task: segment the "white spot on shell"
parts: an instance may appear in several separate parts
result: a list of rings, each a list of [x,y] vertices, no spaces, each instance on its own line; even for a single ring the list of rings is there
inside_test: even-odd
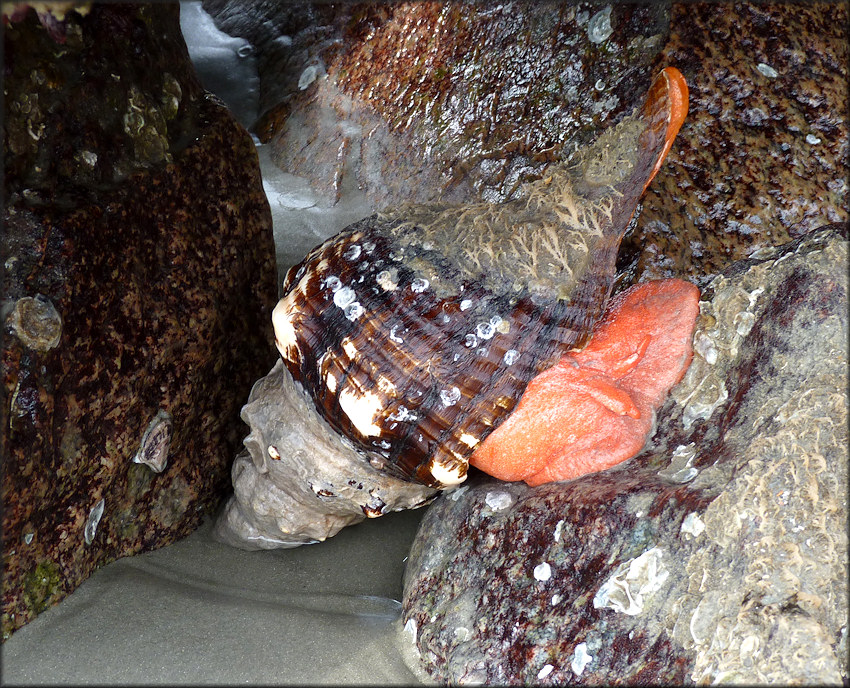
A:
[[[459,438],[460,441],[465,444],[469,447],[472,448],[476,447],[479,443],[479,439],[467,433],[462,433]]]
[[[389,338],[394,342],[399,343],[403,343],[403,339],[397,335],[397,331],[400,326],[399,324],[395,324],[391,329],[389,334]]]
[[[462,482],[466,479],[466,474],[463,464],[446,465],[438,461],[432,461],[430,468],[430,472],[433,478],[441,484],[445,486],[449,486],[456,485]]]
[[[511,365],[517,361],[519,357],[519,352],[514,349],[510,349],[505,352],[503,359],[506,365]]]
[[[336,292],[342,287],[342,283],[340,279],[333,275],[331,275],[326,277],[324,281],[326,288],[331,288],[332,292]]]
[[[395,413],[389,415],[389,419],[392,420],[402,422],[418,420],[418,415],[405,407],[402,404]]]
[[[486,323],[479,323],[476,327],[476,335],[482,339],[487,340],[493,337],[495,333],[495,329],[493,325],[488,322]]]
[[[541,680],[547,677],[554,670],[554,666],[550,664],[545,664],[537,674],[537,680]]]
[[[100,521],[104,512],[105,500],[102,498],[91,510],[86,522],[84,529],[84,539],[86,544],[90,545],[94,538]]]
[[[344,308],[350,304],[356,301],[356,295],[353,289],[349,287],[344,287],[337,290],[334,295],[334,304],[340,308]]]
[[[272,314],[272,319],[275,336],[275,344],[281,355],[284,359],[293,362],[297,361],[300,355],[295,328],[293,324],[289,301],[291,294],[279,301]]]
[[[461,393],[458,387],[452,387],[451,390],[440,390],[440,398],[443,405],[447,407],[455,405],[460,399]]]
[[[376,281],[380,287],[386,291],[393,291],[398,287],[397,282],[392,273],[388,270],[383,270],[376,275]]]
[[[361,254],[362,250],[360,244],[354,244],[349,246],[343,254],[343,258],[349,261],[353,261],[358,259]]]
[[[343,310],[345,316],[349,321],[354,321],[364,313],[364,308],[356,301],[346,306]]]
[[[489,508],[495,511],[500,511],[509,508],[513,502],[513,498],[509,493],[501,491],[489,492],[485,495],[485,502]]]
[[[327,372],[325,378],[325,382],[328,389],[331,393],[335,393],[337,386],[337,381],[332,372]]]
[[[379,389],[386,394],[390,395],[394,395],[397,391],[396,387],[388,377],[381,375],[378,379],[376,384]]]
[[[472,303],[473,302],[469,299],[465,299],[460,302],[460,303],[459,307],[461,311],[464,311],[471,307]]]
[[[428,288],[430,284],[428,280],[424,278],[417,278],[412,281],[411,286],[411,290],[415,293],[422,293]]]
[[[560,603],[562,599],[561,595],[556,593],[552,596],[551,601],[551,606],[555,606]]]
[[[354,360],[358,352],[352,340],[348,336],[342,340],[341,345],[343,350],[350,360]]]
[[[533,575],[536,580],[543,582],[548,581],[551,577],[552,572],[551,567],[547,562],[542,562],[535,567],[533,571]]]
[[[576,645],[571,661],[571,670],[577,675],[581,675],[588,664],[592,662],[593,658],[587,651],[587,646],[585,642],[583,642]]]
[[[363,243],[363,249],[367,254],[371,254],[374,250],[376,246],[375,242],[373,241],[368,241]]]
[[[464,342],[464,346],[468,348],[473,348],[477,346],[478,342],[477,338],[474,334],[470,333],[465,336]]]
[[[813,145],[819,144],[822,140],[820,138],[810,133],[809,135],[808,133],[805,139],[808,144]]]
[[[338,398],[340,407],[350,420],[359,433],[364,436],[380,436],[381,428],[373,423],[376,414],[382,409],[382,402],[379,396],[368,390],[361,394],[349,386],[341,392]]]

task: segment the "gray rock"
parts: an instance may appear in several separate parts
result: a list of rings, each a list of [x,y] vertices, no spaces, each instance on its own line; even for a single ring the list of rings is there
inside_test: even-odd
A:
[[[505,683],[531,682],[576,683],[650,682],[837,683],[847,680],[847,267],[846,229],[834,224],[752,260],[736,262],[704,290],[691,368],[659,413],[656,432],[640,455],[609,471],[536,488],[471,476],[468,486],[441,497],[429,508],[411,552],[404,580],[404,636],[429,674],[439,681]]]

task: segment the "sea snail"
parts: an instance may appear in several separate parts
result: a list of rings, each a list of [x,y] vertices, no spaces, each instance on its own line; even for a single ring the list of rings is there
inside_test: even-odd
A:
[[[531,379],[557,364],[567,353],[585,345],[611,294],[618,246],[643,193],[661,165],[687,113],[687,87],[678,69],[666,68],[652,83],[644,106],[526,188],[521,198],[503,203],[409,205],[378,213],[351,225],[310,252],[284,279],[282,297],[272,314],[276,344],[286,367],[312,400],[319,414],[375,467],[401,479],[440,489],[464,481],[472,453],[513,412]]]

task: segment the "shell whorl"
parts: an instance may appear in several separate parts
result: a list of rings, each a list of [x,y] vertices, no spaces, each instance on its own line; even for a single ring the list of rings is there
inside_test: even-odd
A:
[[[282,298],[273,314],[277,347],[294,378],[307,390],[322,417],[375,465],[396,476],[440,488],[465,480],[468,458],[479,443],[515,408],[529,380],[568,350],[583,344],[603,310],[612,288],[618,245],[670,135],[665,105],[653,102],[652,91],[643,111],[625,119],[548,176],[529,185],[520,199],[498,204],[401,206],[358,221],[313,250],[286,274]]]

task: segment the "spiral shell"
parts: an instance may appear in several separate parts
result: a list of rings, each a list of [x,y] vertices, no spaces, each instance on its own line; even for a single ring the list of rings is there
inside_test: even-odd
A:
[[[613,285],[617,249],[641,196],[663,160],[684,115],[679,106],[688,99],[680,73],[668,67],[653,83],[645,107],[602,134],[594,144],[579,151],[545,178],[529,184],[522,198],[501,204],[417,205],[381,212],[352,225],[311,251],[284,279],[283,296],[273,313],[276,344],[288,369],[312,399],[319,413],[377,468],[404,479],[440,489],[464,481],[471,452],[514,408],[531,377],[554,364],[565,351],[582,346],[603,311]]]

